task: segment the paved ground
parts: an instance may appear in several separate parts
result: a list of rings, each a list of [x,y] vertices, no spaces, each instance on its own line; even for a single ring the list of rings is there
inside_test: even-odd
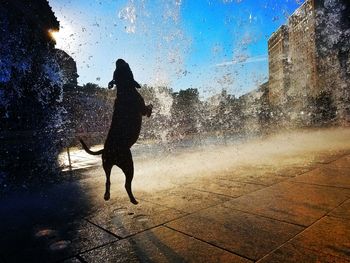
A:
[[[103,183],[102,170],[98,168],[81,171],[88,178],[33,191],[25,191],[11,195],[0,201],[0,262],[198,262],[350,262],[350,131],[346,130],[341,132],[328,131],[322,134],[313,132],[307,135],[308,144],[298,135],[268,138],[252,147],[242,146],[234,148],[245,155],[232,156],[232,149],[210,149],[211,154],[208,158],[205,151],[177,157],[182,162],[174,166],[178,176],[169,176],[170,172],[159,164],[166,162],[163,158],[149,171],[154,177],[148,176],[145,170],[144,180],[136,179],[134,192],[140,203],[136,206],[129,203],[122,185],[122,177],[118,170],[114,171],[112,186],[112,199],[108,202],[103,201]],[[235,168],[220,162],[221,158],[235,160]],[[257,152],[264,152],[265,156],[258,155],[260,161],[250,158]],[[208,160],[220,163],[220,169],[216,169]],[[141,165],[140,169],[150,165],[150,162]],[[311,141],[317,135],[319,140]],[[210,171],[202,175],[203,170]],[[183,173],[189,169],[189,174]],[[190,164],[197,167],[186,166]]]

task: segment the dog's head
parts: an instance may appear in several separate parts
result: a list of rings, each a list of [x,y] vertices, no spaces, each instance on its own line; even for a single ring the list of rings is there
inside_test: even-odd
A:
[[[130,68],[127,62],[124,60],[120,58],[116,61],[116,69],[128,68],[130,71]]]
[[[122,59],[118,59],[116,62],[116,70],[118,81],[118,82],[120,81],[122,83],[132,83],[134,80],[133,74],[128,63]]]

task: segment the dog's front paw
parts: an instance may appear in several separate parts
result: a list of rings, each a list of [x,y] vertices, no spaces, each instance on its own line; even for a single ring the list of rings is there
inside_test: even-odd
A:
[[[150,117],[152,113],[153,107],[153,105],[151,104],[147,106],[147,117]]]
[[[113,81],[110,81],[108,84],[108,89],[112,89],[114,85]]]

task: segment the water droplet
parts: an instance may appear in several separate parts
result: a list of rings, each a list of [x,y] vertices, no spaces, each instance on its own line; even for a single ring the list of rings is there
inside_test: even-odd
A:
[[[127,209],[122,207],[123,208],[118,208],[114,210],[114,213],[117,214],[123,214],[127,213]]]
[[[58,250],[62,250],[68,247],[71,242],[72,241],[63,240],[59,240],[61,241],[58,241],[50,245],[50,249],[55,251]]]
[[[139,222],[145,222],[149,221],[149,218],[145,215],[137,215],[139,216],[135,216],[134,219]]]
[[[51,229],[42,229],[38,231],[35,234],[35,236],[39,238],[41,237],[45,237],[54,236],[56,233],[57,232]]]

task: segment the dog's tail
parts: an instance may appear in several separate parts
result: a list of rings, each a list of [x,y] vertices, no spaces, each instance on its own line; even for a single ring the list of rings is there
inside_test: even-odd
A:
[[[99,155],[103,153],[104,149],[99,150],[95,152],[90,150],[87,146],[82,139],[79,139],[79,140],[81,143],[84,149],[88,154],[95,155]]]

